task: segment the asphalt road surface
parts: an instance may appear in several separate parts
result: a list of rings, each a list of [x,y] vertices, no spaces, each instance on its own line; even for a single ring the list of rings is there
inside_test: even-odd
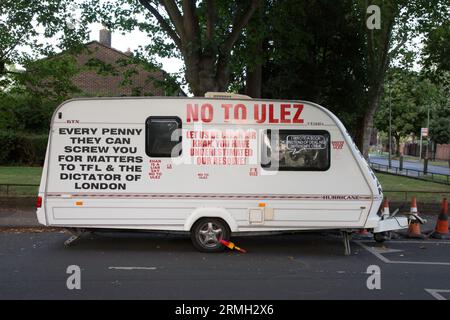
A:
[[[432,165],[428,165],[427,169],[429,173],[433,173],[446,175],[450,175],[450,170],[448,167]],[[418,162],[404,161],[403,164],[403,168],[406,169],[411,169],[421,171],[423,171],[423,162]],[[388,159],[385,157],[370,156],[370,162],[383,165],[386,166],[388,165]],[[392,160],[391,163],[393,168],[399,168],[400,165],[398,160]]]
[[[352,256],[343,256],[343,245],[339,235],[322,233],[234,238],[236,244],[248,250],[247,255],[229,251],[216,254],[207,254],[195,252],[188,237],[147,233],[107,233],[88,236],[67,249],[62,243],[69,237],[63,232],[25,233],[8,231],[0,233],[0,299],[330,299],[450,299],[450,241],[427,241],[397,240],[391,241],[382,246],[370,240],[352,242]],[[66,285],[69,276],[66,272],[69,265],[78,265],[81,270],[81,290],[69,290]],[[367,283],[368,276],[367,268],[372,265],[379,266],[381,289],[368,290]]]

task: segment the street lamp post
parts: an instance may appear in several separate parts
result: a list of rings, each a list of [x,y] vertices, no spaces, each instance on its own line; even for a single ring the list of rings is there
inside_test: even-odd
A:
[[[428,104],[427,117],[427,129],[428,127],[427,139],[426,156],[427,159],[429,159],[429,147],[430,141],[429,137],[430,125],[430,107]]]
[[[388,168],[391,169],[392,165],[391,160],[392,146],[391,148],[392,136],[392,126],[391,128],[392,123],[392,119],[391,100],[391,92],[389,83],[388,82],[389,100],[389,147],[388,164]]]

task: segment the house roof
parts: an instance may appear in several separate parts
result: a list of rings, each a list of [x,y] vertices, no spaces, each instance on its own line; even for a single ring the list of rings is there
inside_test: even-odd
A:
[[[103,76],[94,71],[83,71],[79,74],[73,77],[76,86],[80,88],[85,94],[94,95],[128,95],[135,94],[132,88],[120,87],[121,80],[123,80],[123,70],[127,68],[126,66],[118,66],[119,74],[115,75]],[[126,59],[133,59],[133,56],[125,53],[119,50],[95,40],[82,44],[84,48],[100,47],[102,50],[97,53],[93,53],[93,58],[96,58],[108,64],[117,65],[117,56]],[[164,90],[162,91],[156,86],[148,82],[148,80],[144,80],[144,75],[139,76],[133,75],[134,82],[138,83],[138,87],[142,90],[141,94],[145,95],[150,94],[161,95],[165,95]],[[143,69],[145,65],[153,65],[144,60],[134,58],[133,64],[137,66],[142,65],[140,72],[148,76],[153,74],[154,80],[162,81],[167,77],[171,77],[168,73],[157,67],[152,71]],[[78,66],[86,65],[90,54],[84,54],[83,49],[79,52],[74,52]],[[65,54],[69,51],[64,51],[52,56],[43,59],[51,59]],[[178,86],[178,95],[186,96],[185,92]]]

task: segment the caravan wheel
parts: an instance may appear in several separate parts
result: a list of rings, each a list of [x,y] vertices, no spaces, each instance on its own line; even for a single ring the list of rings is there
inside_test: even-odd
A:
[[[231,232],[229,227],[226,222],[221,219],[215,218],[203,218],[195,223],[191,230],[191,237],[194,247],[198,250],[202,252],[219,252],[224,250],[225,248],[220,242],[220,240],[229,240]]]
[[[374,236],[374,240],[379,243],[382,243],[386,241],[391,239],[391,233],[389,232],[382,232],[378,233],[375,233]]]

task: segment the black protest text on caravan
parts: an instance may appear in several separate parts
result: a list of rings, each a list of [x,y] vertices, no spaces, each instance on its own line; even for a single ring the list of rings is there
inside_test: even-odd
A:
[[[126,190],[129,184],[140,180],[142,176],[142,166],[143,158],[139,154],[136,139],[142,134],[143,130],[135,128],[59,128],[58,133],[61,137],[66,137],[62,152],[57,157],[60,172],[59,177],[61,181],[69,181],[73,183],[73,189],[78,190],[107,190],[111,191],[120,190]]]

